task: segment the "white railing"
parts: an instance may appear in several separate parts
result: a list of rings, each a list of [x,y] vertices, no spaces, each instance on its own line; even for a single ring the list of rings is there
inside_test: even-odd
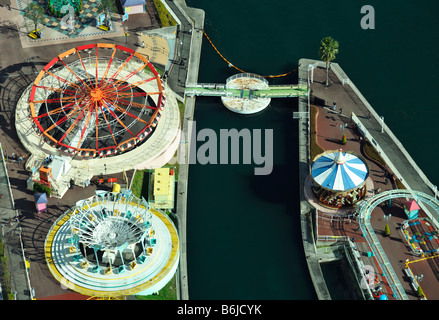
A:
[[[361,230],[377,260],[377,261],[389,283],[389,285],[397,298],[407,300],[409,300],[401,284],[378,239],[370,222],[370,216],[374,208],[379,204],[390,199],[397,198],[411,197],[417,200],[421,199],[438,211],[439,211],[439,201],[427,194],[417,191],[398,189],[383,192],[366,201],[359,203],[357,209],[359,214],[360,226]]]
[[[209,88],[214,89],[216,88],[221,89],[225,89],[225,84],[223,83],[196,83],[194,84],[188,84],[187,83],[186,88]]]
[[[383,131],[385,131],[400,150],[422,179],[427,186],[435,192],[435,186],[427,177],[419,167],[398,139],[393,133],[384,121],[382,121],[380,117],[373,108],[364,97],[358,89],[349,79],[341,68],[338,64],[333,64],[331,69],[338,78],[343,84],[349,84],[349,86],[358,98],[364,105],[370,113],[383,127]],[[362,122],[356,116],[357,125]],[[364,129],[364,126],[360,126]]]
[[[267,87],[269,84],[268,80],[256,74],[248,73],[239,73],[227,78],[226,83],[227,83],[233,80],[241,78],[253,78],[258,80],[265,84]]]
[[[380,155],[398,179],[404,183],[408,189],[412,189],[411,188],[396,167],[389,158],[386,153],[381,147],[378,142],[374,139],[373,135],[368,131],[361,121],[353,111],[351,118],[363,136],[369,140]],[[426,185],[434,191],[434,187],[433,185],[422,172],[419,168],[414,162],[414,161],[408,154],[408,153],[401,149],[402,145],[396,140],[396,137],[392,137],[390,129],[385,129],[385,130],[400,149],[406,157],[409,162],[414,168]],[[428,208],[420,204],[423,210],[431,217],[433,217],[433,215]],[[437,228],[439,228],[438,217],[432,218],[433,222]]]
[[[19,235],[21,250],[21,252],[23,260],[27,283],[31,300],[33,300],[33,295],[31,287],[30,278],[28,269],[26,265],[26,261],[22,236],[22,230],[21,225],[20,223],[18,227],[19,229]],[[3,147],[1,143],[0,142],[0,147],[2,160],[6,176],[7,183],[10,196],[11,202],[12,207],[15,212],[17,218],[18,220],[18,213],[16,209],[15,208],[15,204],[10,183],[7,169],[3,152]]]

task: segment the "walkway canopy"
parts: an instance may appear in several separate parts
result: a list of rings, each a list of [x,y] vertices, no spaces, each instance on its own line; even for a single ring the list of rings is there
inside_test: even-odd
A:
[[[317,157],[312,165],[311,174],[315,182],[325,188],[336,191],[346,191],[360,186],[364,183],[368,176],[368,169],[364,161],[357,156],[351,153],[343,152],[341,148],[339,151],[329,151]]]

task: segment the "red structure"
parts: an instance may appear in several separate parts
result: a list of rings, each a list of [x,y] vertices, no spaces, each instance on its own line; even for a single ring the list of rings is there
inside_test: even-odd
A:
[[[82,157],[103,157],[119,154],[141,143],[152,133],[160,118],[165,104],[164,88],[160,76],[152,64],[142,55],[129,48],[114,44],[98,43],[73,48],[59,55],[46,65],[37,77],[31,89],[29,100],[30,114],[35,128],[47,143],[65,153]],[[146,87],[155,89],[148,92]],[[145,85],[151,81],[153,86]]]

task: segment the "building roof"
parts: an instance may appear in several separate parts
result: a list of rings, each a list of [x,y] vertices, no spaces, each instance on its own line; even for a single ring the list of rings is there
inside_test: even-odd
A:
[[[36,204],[47,203],[47,197],[46,193],[37,193],[35,194],[34,195],[34,196]]]
[[[167,195],[170,193],[170,189],[169,185],[170,181],[170,169],[168,168],[156,168],[154,174],[154,196],[163,195]]]
[[[415,200],[411,200],[407,202],[406,201],[405,205],[408,211],[410,211],[419,210],[420,208],[416,201]]]
[[[368,169],[365,163],[356,156],[350,153],[343,153],[341,149],[338,151],[330,152],[322,155],[315,160],[312,166],[311,173],[314,180],[316,182],[323,187],[333,190],[340,191],[350,190],[359,186],[364,183],[368,175]]]
[[[146,3],[145,0],[120,0],[123,7],[126,7],[140,5],[144,5]]]

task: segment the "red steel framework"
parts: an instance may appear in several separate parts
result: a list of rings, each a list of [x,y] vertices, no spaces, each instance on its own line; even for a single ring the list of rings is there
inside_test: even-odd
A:
[[[158,122],[165,104],[164,88],[160,76],[148,59],[132,49],[115,44],[97,43],[77,47],[61,53],[45,66],[32,85],[29,100],[31,118],[38,132],[47,143],[61,151],[82,157],[111,156],[125,151],[140,143],[151,133]],[[142,85],[155,80],[157,84],[157,92],[145,92]],[[153,73],[152,77],[140,72],[146,67]],[[52,77],[49,82],[56,82],[58,86],[47,86],[47,77]],[[106,49],[110,50],[112,55],[97,54]],[[72,63],[68,63],[72,55],[76,55],[77,59]],[[158,95],[155,103],[147,97]],[[142,80],[129,80],[135,75]],[[106,69],[101,76],[102,70],[102,65]],[[85,68],[87,63],[91,64],[89,68]],[[86,148],[82,146],[87,139]],[[136,103],[135,99],[144,99]],[[100,137],[101,132],[105,137]],[[144,118],[148,113],[148,119]]]

